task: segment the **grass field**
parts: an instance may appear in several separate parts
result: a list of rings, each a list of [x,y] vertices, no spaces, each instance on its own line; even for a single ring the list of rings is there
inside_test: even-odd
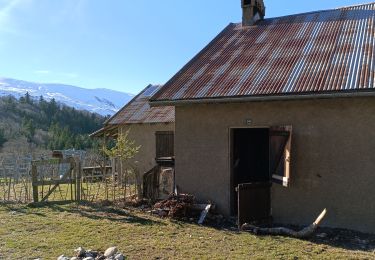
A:
[[[375,259],[374,249],[364,249],[326,242],[315,239],[308,241],[282,237],[258,237],[250,234],[209,227],[202,227],[194,224],[161,219],[139,211],[114,209],[109,207],[104,208],[90,204],[78,207],[74,204],[52,204],[35,207],[23,205],[7,204],[0,204],[0,259],[56,259],[61,253],[72,257],[72,250],[80,246],[102,251],[111,246],[115,245],[130,259]]]

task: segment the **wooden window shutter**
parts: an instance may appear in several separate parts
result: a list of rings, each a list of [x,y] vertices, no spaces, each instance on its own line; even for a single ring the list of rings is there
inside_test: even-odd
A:
[[[280,184],[285,187],[289,187],[290,181],[290,170],[291,148],[292,126],[279,126],[275,127],[270,127],[270,164],[271,178],[274,183]]]
[[[154,134],[156,135],[156,158],[171,157],[175,156],[174,155],[174,132],[172,131],[158,131]]]

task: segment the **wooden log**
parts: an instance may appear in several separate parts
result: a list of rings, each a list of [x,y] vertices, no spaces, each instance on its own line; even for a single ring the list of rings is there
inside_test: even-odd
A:
[[[314,222],[309,226],[305,228],[300,231],[295,231],[291,229],[283,227],[273,228],[260,228],[246,223],[242,225],[241,230],[244,231],[259,235],[275,235],[288,236],[296,238],[308,238],[312,236],[324,218],[327,212],[326,208],[322,212]]]

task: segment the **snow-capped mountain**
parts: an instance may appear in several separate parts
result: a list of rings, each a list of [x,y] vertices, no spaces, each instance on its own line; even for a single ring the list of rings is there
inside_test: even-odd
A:
[[[17,98],[23,96],[28,92],[30,96],[38,98],[42,95],[46,100],[50,100],[53,98],[57,101],[80,110],[85,110],[103,115],[112,115],[115,113],[133,98],[133,94],[126,93],[102,88],[98,89],[87,89],[74,86],[59,84],[42,84],[0,77],[0,96],[9,95],[15,96]]]

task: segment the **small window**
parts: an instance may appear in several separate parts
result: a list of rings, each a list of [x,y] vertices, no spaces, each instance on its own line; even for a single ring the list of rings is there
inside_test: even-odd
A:
[[[270,127],[270,167],[272,182],[283,185],[285,187],[289,187],[290,183],[290,171],[291,149],[292,126],[280,126],[276,127]]]
[[[172,131],[159,131],[157,132],[156,133],[156,159],[161,158],[174,157],[174,132]]]

